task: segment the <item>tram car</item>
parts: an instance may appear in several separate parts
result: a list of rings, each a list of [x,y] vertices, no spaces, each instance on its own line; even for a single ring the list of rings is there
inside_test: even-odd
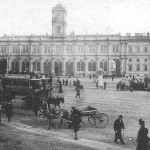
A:
[[[8,74],[10,75],[6,75],[2,78],[1,83],[2,89],[1,89],[3,93],[9,93],[7,92],[11,93],[10,92],[15,94],[18,95],[24,95],[28,94],[28,93],[33,91],[33,89],[37,86],[39,86],[40,80],[41,79],[30,79],[30,75],[20,75]]]

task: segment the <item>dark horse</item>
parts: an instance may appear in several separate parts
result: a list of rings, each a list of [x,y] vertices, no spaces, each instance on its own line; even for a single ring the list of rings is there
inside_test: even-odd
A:
[[[60,103],[64,103],[64,97],[55,97],[57,98],[51,97],[53,98],[49,98],[47,101],[47,102],[50,107],[50,104],[53,104],[55,106],[54,108],[55,110],[56,106],[58,106],[60,110]]]

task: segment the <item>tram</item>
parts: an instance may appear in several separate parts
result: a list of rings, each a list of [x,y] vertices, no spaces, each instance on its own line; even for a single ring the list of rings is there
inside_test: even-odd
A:
[[[1,92],[5,93],[9,92],[13,93],[17,95],[23,95],[21,96],[28,95],[30,92],[31,94],[34,90],[35,89],[40,87],[40,85],[44,84],[42,83],[46,84],[48,83],[48,79],[50,78],[32,78],[31,80],[30,75],[19,75],[10,74],[6,75],[2,78],[0,83],[2,88],[1,87]]]

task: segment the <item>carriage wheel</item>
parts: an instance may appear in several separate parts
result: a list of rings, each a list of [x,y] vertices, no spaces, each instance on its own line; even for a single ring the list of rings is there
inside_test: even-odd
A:
[[[93,126],[95,126],[95,117],[94,116],[90,116],[89,118],[88,116],[88,122]]]
[[[81,121],[81,123],[79,125],[80,130],[81,130],[85,129],[86,125],[85,122]]]
[[[99,117],[95,117],[95,124],[97,128],[105,128],[108,124],[109,120],[108,115],[107,115],[104,113],[100,113],[100,116]]]

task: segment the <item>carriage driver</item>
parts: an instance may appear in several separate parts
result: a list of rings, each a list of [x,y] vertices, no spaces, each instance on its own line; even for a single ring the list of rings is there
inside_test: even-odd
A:
[[[70,107],[72,108],[70,117],[72,122],[72,126],[74,130],[75,136],[75,138],[73,139],[78,140],[77,132],[79,131],[80,124],[82,120],[81,119],[81,112],[73,106],[74,107]]]

